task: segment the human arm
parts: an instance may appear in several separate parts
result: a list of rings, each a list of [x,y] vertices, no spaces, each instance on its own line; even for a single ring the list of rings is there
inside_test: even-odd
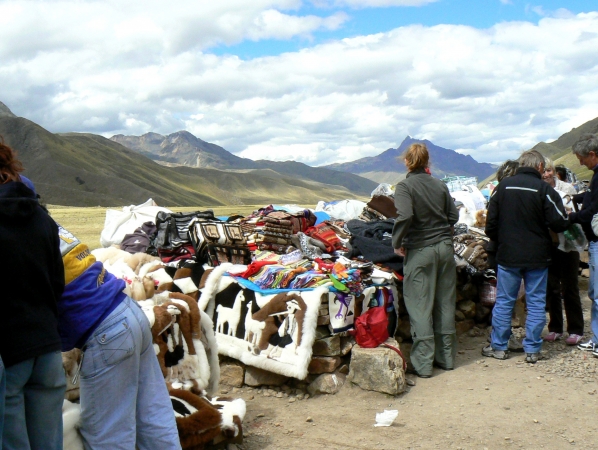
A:
[[[553,232],[558,233],[565,231],[569,227],[571,223],[567,217],[561,197],[552,187],[547,185],[544,191],[543,204],[546,222],[547,222],[548,226]]]
[[[397,210],[397,216],[394,223],[392,233],[392,244],[394,249],[400,249],[402,246],[403,239],[407,233],[411,224],[413,217],[413,204],[411,195],[405,183],[398,183],[395,189],[395,206]]]

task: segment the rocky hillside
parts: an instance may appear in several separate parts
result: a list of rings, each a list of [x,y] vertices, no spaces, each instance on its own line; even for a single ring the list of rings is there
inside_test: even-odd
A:
[[[0,103],[0,133],[8,144],[16,150],[26,169],[24,173],[34,182],[39,193],[48,204],[71,206],[118,206],[141,203],[152,197],[159,205],[172,206],[212,206],[238,204],[261,205],[272,203],[314,204],[318,201],[353,198],[359,195],[342,186],[293,177],[271,171],[247,169],[235,172],[201,168],[165,167],[140,154],[106,138],[97,135],[76,133],[54,134],[26,119],[15,116],[4,104]]]
[[[390,148],[377,156],[362,158],[352,162],[337,164],[333,164],[325,167],[330,169],[357,174],[364,177],[376,180],[383,180],[390,183],[394,183],[405,176],[406,170],[404,164],[400,161],[400,157],[411,144],[418,142],[425,143],[430,153],[432,174],[440,178],[457,175],[468,176],[476,176],[480,180],[485,178],[494,172],[495,168],[491,164],[485,163],[479,163],[470,156],[460,154],[452,150],[440,147],[427,140],[420,140],[407,136],[397,149]]]
[[[375,181],[353,174],[342,173],[326,168],[312,167],[302,163],[293,161],[282,162],[265,160],[253,160],[236,156],[220,146],[203,141],[187,131],[179,131],[166,136],[155,133],[147,133],[141,136],[134,136],[116,135],[110,138],[113,142],[117,142],[158,162],[190,167],[226,170],[268,169],[289,177],[298,178],[308,181],[325,182],[329,184],[341,186],[360,196],[369,196],[373,189],[378,185],[379,181]]]

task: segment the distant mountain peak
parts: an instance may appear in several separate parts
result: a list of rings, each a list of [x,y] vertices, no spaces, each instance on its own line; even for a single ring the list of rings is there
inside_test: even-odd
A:
[[[0,102],[0,117],[9,117],[16,118],[17,116],[11,112],[11,111],[4,103]]]

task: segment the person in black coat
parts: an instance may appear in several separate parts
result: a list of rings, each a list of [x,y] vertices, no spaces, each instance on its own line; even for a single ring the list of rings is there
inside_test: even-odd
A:
[[[552,240],[548,229],[558,233],[566,230],[570,226],[560,195],[549,185],[542,181],[541,175],[544,171],[544,157],[537,151],[531,150],[523,153],[519,159],[520,166],[515,175],[502,180],[492,194],[489,205],[485,232],[490,239],[498,244],[496,259],[498,265],[497,278],[497,297],[493,313],[491,343],[481,351],[484,356],[505,360],[508,356],[508,341],[511,334],[511,316],[522,279],[525,283],[528,314],[526,325],[526,337],[523,342],[527,362],[534,363],[539,359],[542,342],[541,334],[546,322],[545,310],[548,267],[551,262],[551,252]]]
[[[38,202],[35,192],[23,182],[19,174],[23,168],[15,153],[0,137],[0,282],[4,289],[0,297],[4,312],[0,316],[0,356],[5,367],[6,382],[4,424],[2,438],[2,449],[61,449],[63,444],[62,427],[62,407],[66,382],[62,365],[60,337],[58,331],[57,303],[63,292],[65,280],[61,253],[59,248],[58,227]]]

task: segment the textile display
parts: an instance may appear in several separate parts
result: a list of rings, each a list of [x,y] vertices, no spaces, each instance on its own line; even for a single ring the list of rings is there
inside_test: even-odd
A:
[[[304,379],[307,375],[307,369],[311,359],[318,314],[322,296],[328,293],[328,287],[319,287],[310,291],[294,291],[268,295],[262,295],[242,286],[231,277],[223,276],[226,269],[233,266],[225,265],[215,269],[209,274],[199,300],[199,306],[212,316],[219,354],[237,359],[246,364],[286,376]]]

